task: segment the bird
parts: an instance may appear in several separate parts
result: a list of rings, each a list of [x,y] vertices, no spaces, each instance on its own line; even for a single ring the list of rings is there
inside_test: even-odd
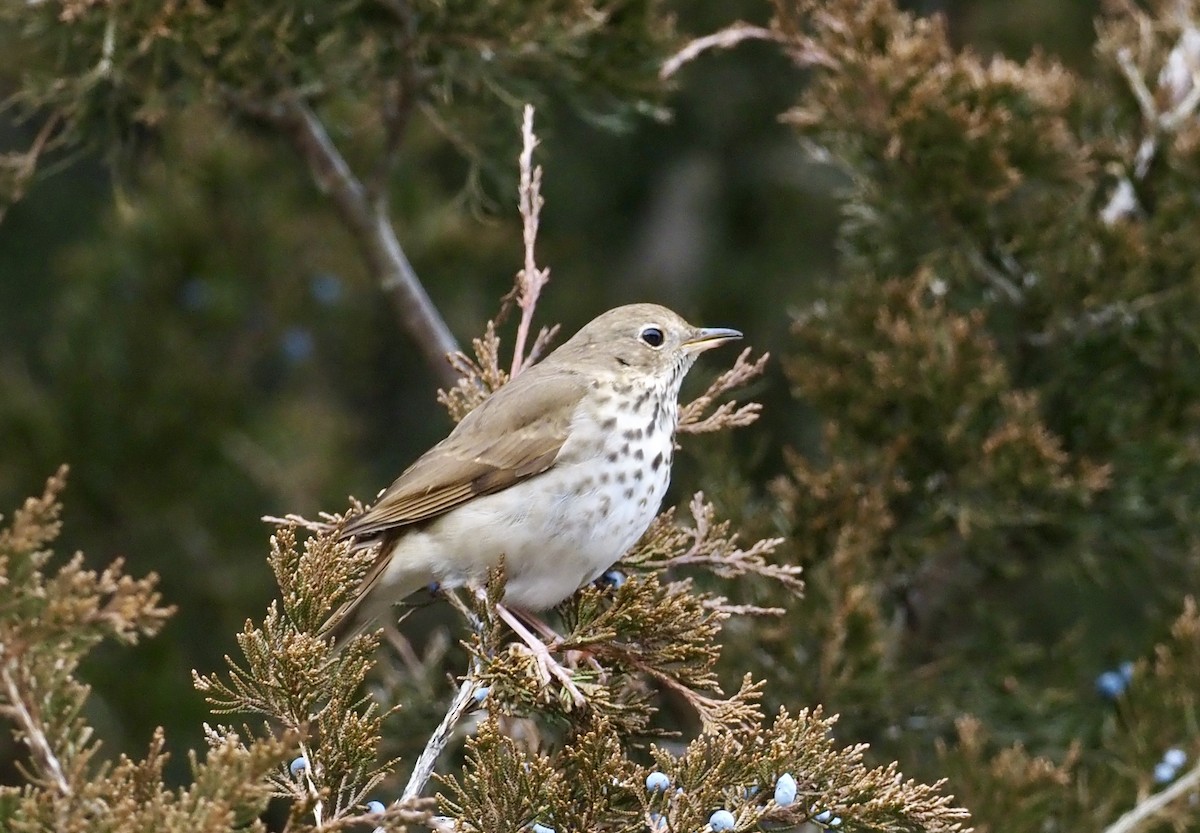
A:
[[[601,576],[637,542],[655,518],[670,481],[681,382],[700,353],[743,336],[735,329],[695,327],[665,306],[640,303],[617,307],[599,315],[541,361],[523,370],[466,415],[448,436],[417,459],[362,513],[346,521],[339,534],[354,550],[376,546],[379,552],[357,588],[328,618],[319,633],[341,642],[378,620],[395,604],[424,587],[480,586],[502,561],[506,578],[503,605],[532,613],[549,609]]]

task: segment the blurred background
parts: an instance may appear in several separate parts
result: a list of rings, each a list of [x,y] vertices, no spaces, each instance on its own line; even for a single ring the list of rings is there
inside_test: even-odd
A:
[[[268,529],[260,515],[342,510],[349,494],[367,500],[452,425],[434,397],[438,384],[364,270],[358,251],[290,150],[269,134],[235,128],[198,105],[167,121],[141,153],[117,159],[96,152],[55,160],[0,224],[0,506],[6,514],[63,462],[71,463],[62,551],[82,550],[95,566],[122,555],[131,573],[158,572],[166,600],[180,608],[162,636],[134,649],[102,648],[82,675],[95,685],[91,716],[112,752],[141,750],[155,725],[164,724],[173,750],[197,746],[207,709],[190,684],[191,669],[218,669],[246,618],[258,617],[276,591],[265,562]],[[550,97],[536,115],[546,199],[537,256],[552,276],[538,309],[537,324],[561,323],[567,334],[609,306],[636,301],[664,302],[699,324],[737,326],[755,349],[805,362],[788,335],[794,314],[818,300],[837,275],[844,172],[815,162],[780,116],[796,102],[806,77],[772,44],[750,43],[708,54],[684,68],[662,102],[667,118],[640,117],[614,125]],[[397,234],[437,306],[462,344],[481,332],[522,262],[515,184],[519,126],[515,110],[506,130],[479,140],[498,149],[478,171],[431,121],[417,114],[402,149],[393,194]],[[752,394],[766,406],[761,423],[732,437],[689,440],[669,500],[680,501],[702,486],[744,512],[752,529],[768,534],[786,523],[767,510],[769,481],[787,471],[784,449],[818,453],[821,422],[775,362]],[[1086,73],[1092,61],[1098,3],[1081,0],[922,0],[905,6],[922,14],[942,13],[954,44],[1020,60],[1040,51]],[[1090,703],[1093,674],[1145,648],[1166,626],[1148,615],[1113,627],[1072,666],[1064,690]],[[764,2],[704,0],[674,4],[679,31],[703,35],[739,19],[765,24],[772,11]],[[801,661],[770,698],[801,707],[814,701]],[[35,127],[0,117],[0,143],[27,146]],[[890,721],[864,718],[854,731],[887,747]],[[1044,632],[1042,666],[1054,666],[1053,642],[1075,625],[1058,621]],[[690,385],[694,392],[731,357],[709,355]],[[11,751],[0,738],[0,772],[11,781]],[[1110,587],[1093,602],[1101,615],[1113,612]],[[21,66],[0,66],[0,85],[13,85]],[[993,694],[1007,684],[1002,674],[979,684]],[[1013,725],[1054,708],[1041,702]],[[1020,587],[1009,585],[1010,603],[1020,604]]]

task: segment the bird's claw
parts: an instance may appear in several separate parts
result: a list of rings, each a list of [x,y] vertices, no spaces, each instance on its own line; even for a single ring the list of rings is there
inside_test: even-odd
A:
[[[523,646],[528,649],[533,657],[543,684],[548,685],[552,679],[557,679],[565,690],[569,693],[576,708],[583,708],[586,704],[586,699],[575,683],[569,670],[560,664],[551,654],[543,643],[538,642],[534,644],[527,644]]]
[[[577,687],[569,670],[564,667],[554,658],[546,644],[539,639],[503,604],[497,604],[495,608],[497,613],[521,639],[534,658],[544,685],[549,684],[552,678],[556,678],[570,695],[576,708],[583,708],[586,704],[586,699]]]

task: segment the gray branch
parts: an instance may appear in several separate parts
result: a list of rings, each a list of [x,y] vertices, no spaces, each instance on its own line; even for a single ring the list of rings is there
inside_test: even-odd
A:
[[[1200,765],[1197,765],[1167,788],[1158,793],[1152,795],[1137,804],[1106,829],[1103,833],[1133,833],[1143,828],[1171,804],[1194,790],[1200,783]]]
[[[58,758],[51,746],[40,722],[34,717],[33,710],[27,706],[22,698],[22,693],[10,671],[9,665],[5,665],[0,671],[4,687],[4,694],[10,704],[2,710],[9,712],[19,726],[34,762],[43,772],[47,780],[64,796],[71,796],[73,792]]]
[[[452,736],[456,725],[472,703],[476,683],[472,674],[468,674],[461,684],[443,719],[430,738],[414,766],[410,779],[398,803],[408,802],[418,797],[431,776],[437,760]]]
[[[340,217],[362,249],[370,271],[391,300],[403,329],[414,339],[441,386],[449,387],[457,383],[457,375],[447,360],[447,355],[459,352],[459,346],[425,289],[399,243],[383,202],[372,199],[331,139],[321,121],[303,101],[293,99],[270,111],[273,121],[280,126],[305,160],[318,187],[331,198]]]

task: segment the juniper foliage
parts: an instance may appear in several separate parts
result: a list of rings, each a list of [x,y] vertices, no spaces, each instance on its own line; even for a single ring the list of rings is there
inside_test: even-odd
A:
[[[629,558],[630,577],[617,588],[586,588],[562,606],[565,634],[552,645],[587,698],[582,708],[536,669],[524,648],[509,644],[493,614],[504,583],[500,570],[486,594],[461,605],[471,662],[463,690],[487,685],[486,715],[467,742],[464,768],[443,774],[442,818],[431,817],[427,800],[409,798],[375,814],[364,808],[366,799],[394,771],[397,762],[377,759],[382,732],[396,704],[383,704],[363,684],[378,655],[378,634],[359,634],[338,652],[316,634],[325,618],[357,585],[370,561],[336,540],[338,517],[301,544],[287,525],[273,535],[269,559],[281,592],[260,623],[248,623],[237,639],[243,655],[220,674],[195,674],[195,683],[215,711],[264,720],[263,729],[208,728],[210,749],[204,763],[193,760],[194,784],[174,792],[163,784],[164,737],[156,733],[144,762],[96,763],[90,729],[79,716],[87,690],[73,676],[79,657],[103,635],[128,640],[155,632],[170,611],[160,606],[152,577],[139,581],[120,576],[118,564],[99,574],[82,571],[77,556],[49,580],[44,573],[58,526],[60,475],[22,509],[0,539],[4,571],[3,712],[29,750],[29,784],[0,794],[0,816],[12,830],[194,830],[265,829],[259,817],[271,798],[288,800],[287,831],[340,830],[367,822],[388,831],[416,823],[466,830],[516,829],[535,822],[588,830],[698,829],[718,805],[737,814],[739,830],[769,823],[799,823],[829,809],[840,814],[849,829],[960,831],[965,814],[934,786],[902,781],[894,766],[871,769],[862,763],[862,746],[837,748],[821,711],[781,714],[768,724],[758,703],[763,684],[746,678],[737,692],[725,697],[714,674],[720,625],[731,613],[720,598],[695,590],[688,580],[669,576],[690,558],[717,573],[766,575],[799,592],[795,569],[768,566],[762,558],[778,541],[739,550],[727,524],[713,522],[713,509],[698,496],[693,502],[694,528],[666,512]],[[664,732],[652,726],[658,692],[682,696],[698,712],[702,731],[678,751],[649,742]],[[782,808],[767,796],[771,783],[785,771],[797,773],[803,803]],[[647,792],[644,780],[651,769],[666,773],[676,787],[664,796]],[[523,719],[533,730],[515,735],[510,728]]]
[[[565,829],[702,829],[714,808],[731,810],[739,829],[804,823],[820,813],[837,814],[846,829],[951,830],[967,822],[940,789],[898,778],[886,761],[899,759],[973,808],[978,830],[1184,829],[1195,824],[1197,615],[1184,590],[1195,585],[1197,257],[1194,229],[1200,10],[1194,0],[1108,3],[1097,27],[1095,64],[1074,71],[1041,54],[1017,62],[956,47],[942,20],[909,14],[889,0],[778,0],[770,27],[741,26],[736,37],[772,40],[804,70],[805,89],[784,121],[845,179],[840,271],[796,317],[790,375],[796,395],[825,423],[820,447],[793,455],[757,525],[730,523],[722,496],[666,512],[622,566],[621,586],[586,588],[558,612],[564,634],[547,647],[588,699],[579,707],[524,649],[510,644],[485,597],[457,600],[462,653],[436,640],[421,657],[390,627],[336,656],[312,634],[318,620],[352,585],[363,566],[331,537],[335,515],[306,535],[283,526],[270,547],[281,599],[243,632],[227,670],[195,677],[215,710],[252,720],[253,728],[216,727],[193,784],[171,792],[162,785],[163,740],[153,737],[146,760],[102,764],[82,715],[76,663],[98,638],[154,631],[165,614],[151,587],[71,562],[56,577],[44,572],[53,521],[14,521],[0,598],[7,679],[0,706],[28,751],[28,784],[0,792],[0,821],[14,829],[252,829],[270,797],[285,805],[289,830],[422,823],[491,831],[541,823]],[[656,62],[674,36],[656,4],[366,4],[272,7],[55,2],[6,5],[0,13],[24,74],[8,106],[41,124],[30,150],[4,159],[2,188],[19,197],[46,151],[94,143],[128,164],[147,140],[193,123],[330,141],[370,195],[382,194],[409,116],[418,113],[476,162],[489,158],[490,122],[558,84],[594,113],[654,109]],[[462,675],[459,691],[483,693],[453,700],[445,754],[438,807],[404,800],[369,818],[361,802],[371,794],[399,795],[395,735],[441,716],[446,670]],[[509,377],[496,320],[447,383],[443,401],[457,419]],[[763,368],[748,356],[682,413],[693,433],[752,420],[754,406],[717,401]],[[1139,654],[1126,692],[1109,704],[1090,691],[1098,669]],[[1175,747],[1191,762],[1172,783],[1154,782],[1154,763]],[[795,776],[800,800],[782,809],[765,797],[781,770]],[[835,725],[818,710],[774,714],[762,701],[820,703],[845,716]],[[752,664],[763,671],[726,695],[720,671]],[[664,773],[674,788],[661,794],[644,789],[648,772]],[[695,724],[663,720],[666,703],[692,710]],[[137,233],[155,239],[157,217],[142,216]],[[804,565],[808,598],[798,604],[799,578],[791,562]],[[187,205],[169,215],[189,226]]]
[[[150,740],[145,758],[104,761],[99,755],[99,742],[84,715],[89,688],[76,677],[80,661],[105,638],[128,644],[155,634],[173,611],[161,604],[154,575],[137,580],[124,574],[119,560],[100,572],[84,569],[80,553],[54,568],[52,546],[61,529],[59,496],[67,480],[65,467],[49,480],[41,496],[27,500],[0,534],[0,712],[27,753],[22,765],[24,784],[0,786],[0,828],[18,833],[41,831],[121,833],[148,830],[228,831],[232,829],[265,830],[258,817],[264,811],[270,792],[266,778],[291,745],[285,735],[246,743],[231,731],[210,731],[205,754],[189,753],[193,783],[176,791],[163,784],[163,768],[167,755],[161,729]]]
[[[1074,71],[1041,53],[1019,61],[954,46],[944,19],[905,12],[893,0],[778,0],[770,29],[730,34],[772,40],[808,74],[797,104],[783,115],[813,155],[844,176],[839,269],[795,316],[788,371],[795,395],[823,421],[820,443],[789,458],[789,474],[774,485],[789,550],[807,567],[808,602],[765,649],[768,669],[847,717],[839,730],[947,777],[985,830],[1127,830],[1195,826],[1194,771],[1155,784],[1155,762],[1174,745],[1194,764],[1198,751],[1193,682],[1168,659],[1194,651],[1194,605],[1183,597],[1196,581],[1198,324],[1195,146],[1200,133],[1200,5],[1194,2],[1108,3],[1098,20],[1094,63]],[[1145,656],[1181,608],[1185,611],[1153,660],[1142,660],[1113,711],[1092,689],[1097,674],[1125,658]]]
[[[237,117],[270,118],[276,106],[295,100],[340,113],[358,141],[378,153],[399,142],[414,108],[423,108],[443,132],[479,164],[497,159],[491,137],[508,137],[512,111],[522,102],[537,101],[556,91],[597,117],[619,124],[638,113],[654,112],[658,95],[657,60],[674,40],[670,19],[657,2],[556,1],[517,4],[481,2],[451,5],[423,0],[356,0],[346,3],[175,3],[56,0],[42,3],[5,5],[0,15],[7,36],[5,46],[26,69],[6,104],[24,118],[36,117],[47,129],[29,152],[9,156],[12,185],[27,185],[38,156],[58,148],[92,144],[129,162],[138,144],[181,110],[204,102]]]
[[[797,567],[768,562],[780,540],[761,540],[743,550],[728,522],[716,520],[714,507],[698,495],[692,500],[690,523],[668,509],[617,567],[627,573],[617,585],[585,587],[557,609],[564,630],[545,647],[585,699],[581,705],[525,645],[514,641],[494,610],[503,593],[503,568],[493,572],[485,593],[450,597],[460,615],[468,666],[446,720],[459,721],[468,707],[464,693],[481,692],[482,718],[466,742],[463,770],[441,772],[440,819],[432,822],[466,830],[518,829],[535,823],[570,830],[696,829],[705,825],[714,808],[724,807],[737,814],[739,829],[755,829],[761,824],[799,824],[830,808],[839,812],[848,829],[960,831],[967,815],[935,786],[901,780],[895,766],[871,769],[862,762],[863,747],[837,748],[829,735],[833,720],[807,711],[794,718],[783,712],[768,723],[759,702],[766,682],[745,678],[736,692],[724,694],[716,674],[722,623],[732,615],[776,614],[780,611],[731,606],[725,597],[697,589],[681,570],[700,568],[727,579],[754,576],[776,582],[797,598],[803,587]],[[313,532],[299,561],[285,554],[296,547],[292,526],[283,526],[274,560],[286,596],[282,615],[273,605],[261,627],[248,628],[241,641],[247,664],[231,663],[230,675],[197,679],[215,706],[262,714],[298,733],[318,723],[329,704],[338,703],[335,720],[352,716],[354,708],[374,719],[373,703],[350,699],[361,688],[360,661],[372,663],[375,636],[357,637],[353,672],[331,668],[330,647],[312,637],[326,616],[355,586],[367,563],[335,542],[340,515],[318,521],[280,519]],[[464,413],[493,380],[503,385],[502,345],[495,322],[490,322],[473,358],[456,361],[468,375],[441,399],[453,415]],[[355,737],[363,767],[331,808],[296,798],[294,813],[347,812],[394,762],[367,772],[380,737]],[[726,429],[743,424],[756,409],[716,404],[730,386],[726,374],[689,411]],[[700,732],[683,748],[655,719],[663,696],[679,698],[694,711]],[[303,747],[312,772],[347,771],[337,750],[325,746],[345,730],[332,723]],[[768,799],[774,780],[787,770],[798,774],[806,804],[784,808]],[[651,767],[669,774],[677,785],[670,800],[656,803],[644,784]],[[301,657],[310,674],[275,669],[288,656]],[[450,736],[443,723],[430,740],[435,757]],[[424,784],[419,766],[405,793]],[[387,732],[386,724],[372,722],[372,732]],[[742,356],[735,368],[757,367]]]

